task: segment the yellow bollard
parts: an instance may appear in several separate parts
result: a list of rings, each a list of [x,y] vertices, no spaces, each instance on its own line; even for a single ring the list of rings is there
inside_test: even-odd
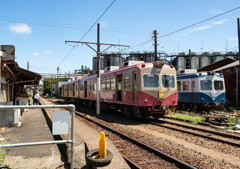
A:
[[[105,133],[104,132],[100,132],[99,141],[99,154],[100,158],[99,156],[100,160],[102,158],[106,158],[107,156],[106,142],[105,137]]]

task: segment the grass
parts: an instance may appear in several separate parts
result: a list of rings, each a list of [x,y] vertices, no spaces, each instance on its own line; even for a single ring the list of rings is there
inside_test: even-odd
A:
[[[205,120],[204,119],[202,116],[194,116],[188,115],[177,113],[172,116],[173,117],[179,119],[187,120],[194,124],[196,124]]]
[[[234,117],[229,118],[227,119],[227,123],[236,123],[236,118]]]

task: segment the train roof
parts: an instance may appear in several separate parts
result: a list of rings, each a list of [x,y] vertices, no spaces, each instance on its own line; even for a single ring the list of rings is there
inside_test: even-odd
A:
[[[148,62],[146,63],[141,63],[134,65],[126,67],[125,67],[115,70],[103,73],[101,73],[101,77],[105,77],[110,75],[119,74],[120,74],[131,69],[136,68],[142,68],[144,64],[144,67],[149,66],[153,66],[154,62]],[[72,81],[69,82],[65,84],[65,85],[73,83],[79,81],[83,81],[87,80],[94,79],[98,76],[96,75],[92,75],[94,76],[91,76],[79,79]],[[169,65],[163,64],[165,65],[170,67]]]
[[[178,80],[183,79],[196,78],[208,76],[213,76],[211,75],[216,76],[223,78],[225,77],[222,75],[222,74],[210,72],[199,72],[197,73],[187,74],[183,74],[177,75],[177,78]]]

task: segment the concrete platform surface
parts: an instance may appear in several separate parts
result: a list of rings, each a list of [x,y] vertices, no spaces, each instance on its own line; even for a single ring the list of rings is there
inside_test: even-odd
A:
[[[61,154],[57,145],[53,144],[51,145],[30,146],[10,148],[4,149],[8,155],[4,161],[5,164],[10,164],[10,167],[16,169],[27,169],[44,168],[55,169],[53,168],[63,167],[65,162],[64,155]],[[52,135],[48,126],[42,110],[38,109],[33,109],[23,113],[22,118],[22,125],[18,127],[5,128],[5,132],[2,135],[5,144],[16,143],[36,142],[43,141],[53,141],[54,139]]]
[[[99,144],[99,136],[100,132],[90,127],[81,121],[79,119],[75,118],[75,158],[74,160],[75,164],[75,168],[86,168],[85,153],[86,155],[85,143],[89,150],[90,150],[98,148]],[[117,149],[111,141],[106,136],[106,141],[107,149],[110,150],[113,154],[113,159],[111,163],[107,166],[103,167],[100,168],[103,169],[128,169],[130,168]],[[41,98],[40,102],[42,103],[40,104],[50,105],[53,103],[47,100],[48,99]],[[47,114],[50,120],[52,117],[52,109],[45,109]],[[63,139],[66,139],[67,135],[61,135]],[[62,110],[64,109],[54,109],[55,111]],[[70,150],[70,148],[67,149]]]

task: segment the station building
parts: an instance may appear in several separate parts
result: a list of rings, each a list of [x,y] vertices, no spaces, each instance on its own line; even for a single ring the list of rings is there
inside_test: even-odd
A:
[[[0,85],[0,105],[27,105],[28,103],[29,98],[29,94],[26,90],[26,85],[38,85],[42,77],[40,74],[30,71],[20,67],[16,61],[15,63],[15,47],[12,45],[1,45],[0,48]],[[20,115],[20,111],[1,110],[0,113],[0,127],[10,126],[14,124],[19,122]]]

